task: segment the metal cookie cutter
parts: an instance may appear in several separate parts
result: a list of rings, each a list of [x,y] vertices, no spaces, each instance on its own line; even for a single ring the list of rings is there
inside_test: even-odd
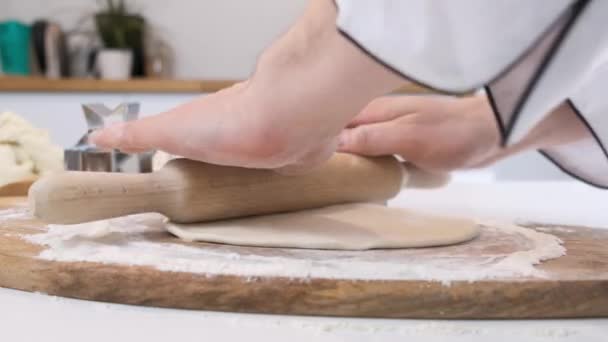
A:
[[[78,142],[75,146],[64,150],[65,170],[108,172],[128,172],[141,173],[152,172],[152,158],[155,152],[147,152],[135,154],[128,154],[113,150],[102,150],[89,143],[89,137],[90,133],[97,129],[105,127],[115,122],[124,122],[134,120],[138,118],[139,110],[139,103],[123,103],[112,110],[102,104],[83,104],[82,106],[88,128],[87,132]]]

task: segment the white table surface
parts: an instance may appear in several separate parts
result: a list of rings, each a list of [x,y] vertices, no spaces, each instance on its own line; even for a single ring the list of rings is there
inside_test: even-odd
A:
[[[608,341],[608,319],[531,320],[487,321],[350,319],[342,318],[282,316],[224,313],[148,308],[67,299],[0,288],[0,341],[59,341],[64,342],[79,341],[180,341],[290,341],[493,341]],[[574,182],[471,183],[457,182],[439,190],[406,190],[390,204],[428,211],[497,219],[574,224],[608,228],[608,191],[597,190]]]

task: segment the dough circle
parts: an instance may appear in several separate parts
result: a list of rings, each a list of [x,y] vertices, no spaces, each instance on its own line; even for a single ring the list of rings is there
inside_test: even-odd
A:
[[[344,250],[362,250],[382,248],[398,248],[439,246],[459,243],[474,239],[479,233],[479,228],[474,221],[466,219],[450,218],[423,214],[408,210],[367,203],[338,205],[304,211],[192,224],[177,224],[169,222],[167,226],[168,231],[185,241],[199,241],[247,246],[321,249]]]

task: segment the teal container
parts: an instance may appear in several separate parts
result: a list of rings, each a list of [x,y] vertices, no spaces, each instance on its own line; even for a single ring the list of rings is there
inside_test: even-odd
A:
[[[29,75],[31,71],[30,68],[30,40],[31,30],[29,26],[17,21],[5,21],[0,23],[0,63],[3,73],[11,75]]]

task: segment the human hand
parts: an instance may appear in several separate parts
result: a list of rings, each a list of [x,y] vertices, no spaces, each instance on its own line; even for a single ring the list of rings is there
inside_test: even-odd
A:
[[[483,96],[464,98],[456,98],[441,96],[388,96],[376,99],[368,104],[341,134],[339,145],[340,151],[372,156],[395,154],[400,156],[424,170],[436,172],[445,172],[457,169],[475,167],[484,165],[495,158],[501,151],[499,145],[500,137],[490,105]]]
[[[566,101],[555,108],[521,140],[504,148],[500,143],[500,133],[491,107],[485,94],[471,97],[457,98],[441,96],[397,96],[377,98],[371,102],[356,116],[342,133],[339,140],[339,151],[372,156],[393,154],[401,156],[421,169],[433,172],[446,172],[458,169],[482,167],[522,151],[540,149],[566,144],[590,137],[589,131]]]
[[[336,8],[330,0],[313,0],[304,14],[291,29],[260,56],[254,74],[249,80],[214,94],[201,97],[163,113],[136,121],[116,125],[93,134],[91,141],[101,147],[118,149],[129,152],[157,149],[193,159],[216,164],[254,168],[275,169],[283,173],[296,173],[310,170],[330,157],[337,147],[337,137],[353,116],[371,100],[404,84],[401,78],[373,60],[336,31]]]
[[[216,164],[256,168],[281,168],[306,160],[314,163],[308,155],[324,160],[336,149],[335,136],[328,139],[316,135],[305,141],[295,141],[296,135],[289,137],[285,134],[295,118],[284,115],[280,118],[272,109],[264,108],[264,101],[260,101],[261,95],[253,95],[248,82],[243,82],[213,94],[199,97],[192,101],[165,112],[135,121],[116,124],[91,135],[91,141],[101,147],[114,148],[131,153],[156,149],[165,151],[172,154]],[[300,130],[310,131],[305,126]]]

